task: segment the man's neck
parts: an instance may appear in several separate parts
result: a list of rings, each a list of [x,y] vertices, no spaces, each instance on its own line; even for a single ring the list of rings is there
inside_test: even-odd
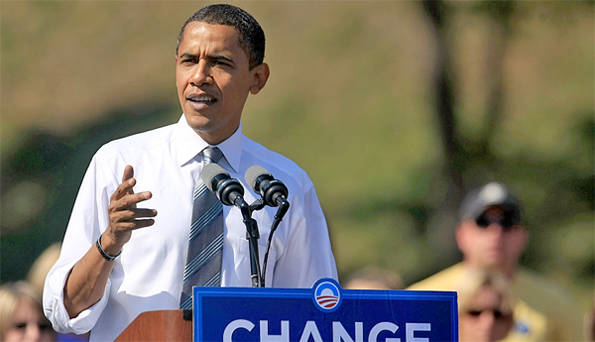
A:
[[[518,264],[510,265],[499,265],[489,266],[483,265],[479,263],[473,262],[465,258],[462,263],[465,267],[469,267],[475,269],[482,269],[484,270],[498,272],[504,275],[511,280],[515,277],[517,269]]]
[[[220,144],[229,138],[239,130],[240,124],[230,129],[226,129],[222,131],[218,131],[212,132],[195,129],[194,130],[202,139],[210,145],[215,146]]]

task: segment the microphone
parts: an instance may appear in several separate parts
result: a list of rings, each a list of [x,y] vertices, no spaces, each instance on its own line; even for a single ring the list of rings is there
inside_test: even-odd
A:
[[[266,275],[269,253],[274,232],[275,232],[291,204],[287,201],[288,193],[288,188],[279,180],[274,178],[267,170],[260,166],[254,165],[247,170],[245,174],[245,179],[249,186],[255,191],[260,194],[265,204],[274,207],[279,207],[276,213],[270,230],[267,247],[264,259],[262,279],[266,279]]]
[[[247,170],[245,174],[245,179],[249,186],[261,195],[265,204],[274,207],[281,205],[288,205],[286,198],[288,197],[288,188],[279,180],[274,178],[267,170],[260,166],[254,165]]]
[[[215,163],[211,163],[206,165],[205,165],[200,174],[200,177],[209,190],[215,193],[219,200],[224,204],[229,206],[234,205],[240,208],[244,208],[248,207],[247,203],[243,200],[244,189],[240,182],[236,179],[231,177],[222,167]]]

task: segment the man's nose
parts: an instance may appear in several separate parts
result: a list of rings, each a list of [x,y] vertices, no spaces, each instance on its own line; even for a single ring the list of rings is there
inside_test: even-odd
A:
[[[480,319],[482,327],[486,328],[490,328],[494,325],[495,319],[494,315],[491,311],[485,310],[487,311],[482,312],[480,316]]]
[[[498,222],[491,222],[487,228],[488,231],[495,235],[502,235],[504,231],[504,227]]]
[[[200,60],[195,66],[192,72],[191,79],[191,83],[196,86],[200,86],[206,83],[212,82],[212,77],[210,74],[210,67],[208,63],[204,60]]]
[[[25,337],[24,341],[38,341],[40,340],[41,332],[39,327],[38,324],[34,323],[28,323],[26,329]]]

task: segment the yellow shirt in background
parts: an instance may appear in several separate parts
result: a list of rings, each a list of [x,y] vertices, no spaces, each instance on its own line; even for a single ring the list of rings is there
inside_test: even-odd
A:
[[[544,279],[526,269],[519,269],[511,285],[514,306],[513,311],[515,323],[511,331],[504,341],[513,342],[561,341],[583,341],[582,335],[581,316],[567,294],[561,289],[553,286]],[[406,288],[411,290],[455,291],[463,286],[467,269],[461,262]]]

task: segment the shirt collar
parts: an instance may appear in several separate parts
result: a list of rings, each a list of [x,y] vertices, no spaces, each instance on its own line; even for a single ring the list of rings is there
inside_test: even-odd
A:
[[[176,125],[176,129],[171,139],[174,152],[173,154],[179,166],[183,166],[190,161],[205,148],[209,146],[188,124],[183,113]],[[242,146],[242,128],[240,122],[238,129],[227,139],[216,146],[220,149],[230,167],[236,172],[239,168]]]

